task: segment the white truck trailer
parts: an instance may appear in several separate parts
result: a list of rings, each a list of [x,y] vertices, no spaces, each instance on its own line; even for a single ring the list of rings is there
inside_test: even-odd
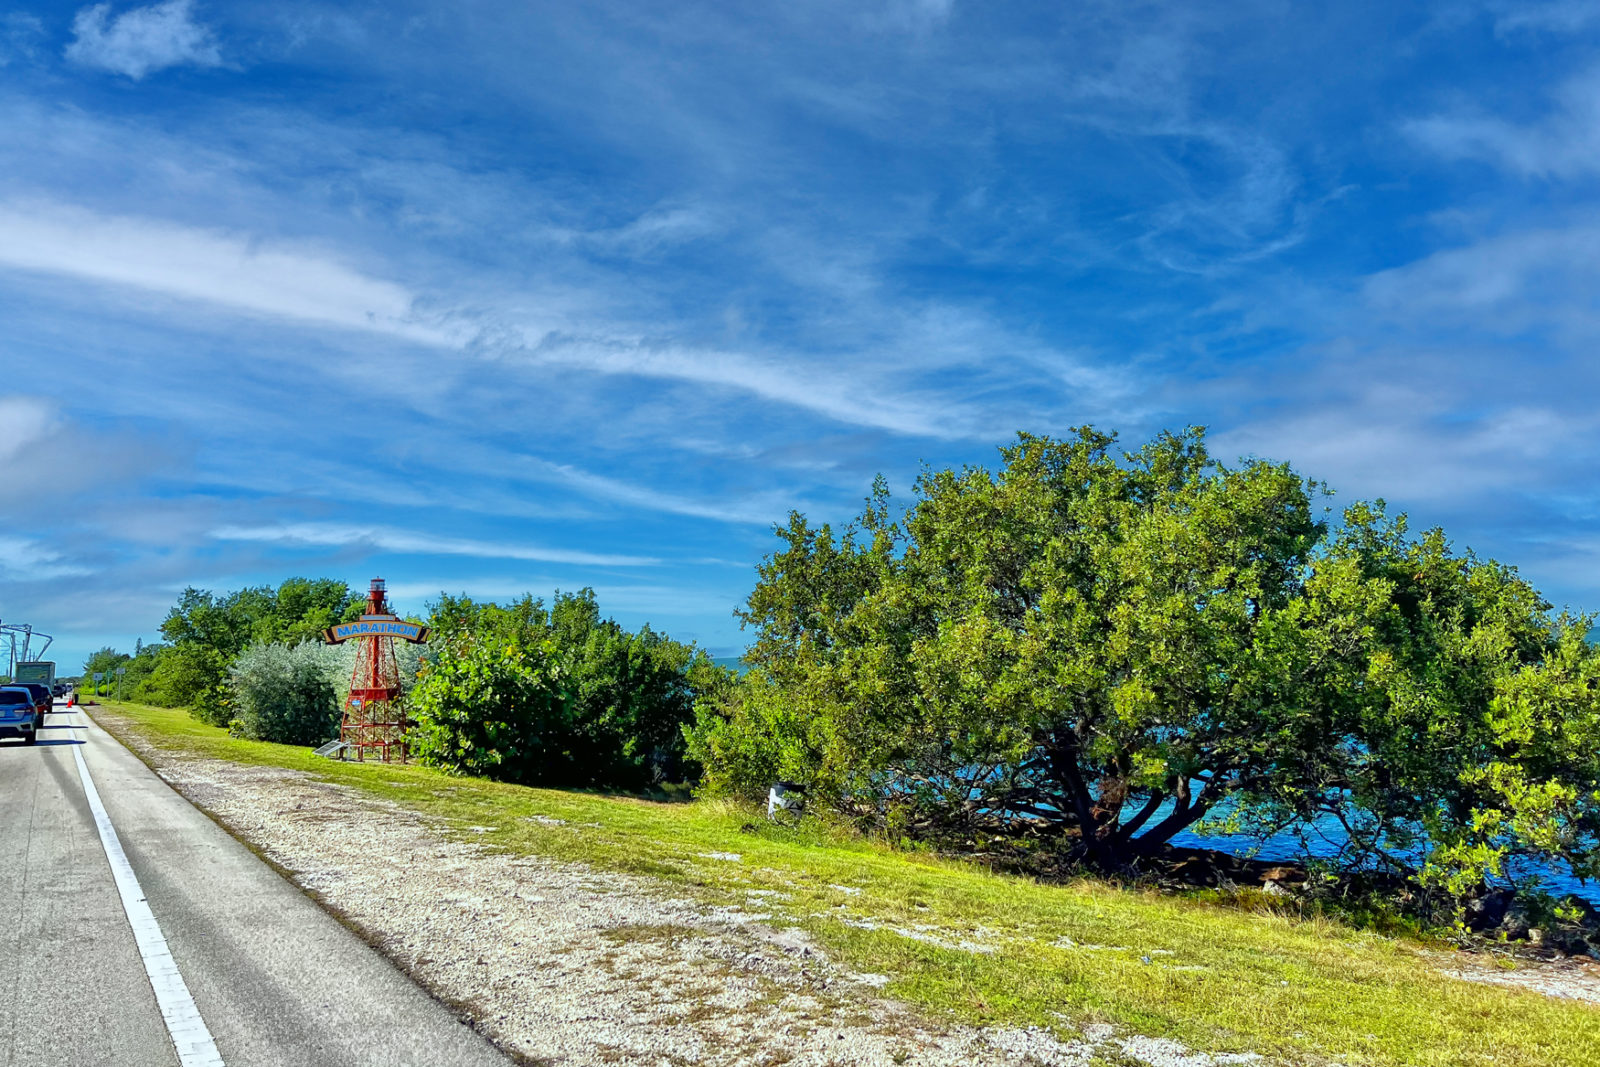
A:
[[[53,661],[22,661],[15,664],[14,682],[34,682],[43,684],[53,690],[56,676],[55,672],[56,666]]]

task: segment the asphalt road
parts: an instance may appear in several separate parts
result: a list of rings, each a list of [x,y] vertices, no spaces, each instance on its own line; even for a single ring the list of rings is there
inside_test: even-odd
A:
[[[172,1017],[172,975],[150,975],[150,924],[138,943],[129,918],[143,896],[216,1052],[187,1051],[188,1063],[306,1067],[507,1067],[510,1061],[175,792],[83,713],[57,706],[36,746],[0,741],[0,1067],[180,1067],[177,1046],[157,1000],[156,985],[167,985],[168,1018]],[[125,907],[75,756],[81,755],[140,890]]]

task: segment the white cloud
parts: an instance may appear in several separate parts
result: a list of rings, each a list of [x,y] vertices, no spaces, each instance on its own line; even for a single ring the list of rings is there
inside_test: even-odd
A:
[[[861,14],[866,24],[871,27],[923,33],[942,27],[948,23],[954,12],[955,0],[888,0],[881,9],[863,8]]]
[[[73,27],[76,38],[66,47],[66,57],[73,62],[122,74],[137,80],[154,71],[181,65],[214,67],[222,65],[222,57],[209,29],[192,20],[192,0],[168,0],[164,3],[132,9],[112,19],[110,3],[97,4],[78,11]]]
[[[198,229],[159,220],[104,215],[52,202],[0,202],[0,266],[71,276],[209,302],[243,311],[347,328],[383,332],[426,343],[457,343],[461,336],[419,320],[413,312],[413,295],[400,285],[370,277],[317,252],[270,246],[227,232]]]
[[[922,401],[907,393],[879,387],[858,369],[834,369],[790,357],[787,362],[716,350],[593,338],[554,337],[531,342],[524,352],[529,362],[572,367],[605,374],[631,375],[729,388],[817,413],[838,421],[912,435],[955,438],[980,435],[967,406],[943,396]],[[873,360],[861,360],[870,367]]]
[[[1363,289],[1370,306],[1408,329],[1458,329],[1466,325],[1501,336],[1555,330],[1591,343],[1600,331],[1600,316],[1595,313],[1591,295],[1600,279],[1600,223],[1585,218],[1562,228],[1515,231],[1435,253],[1408,264],[1370,276]]]
[[[1560,87],[1550,113],[1538,122],[1516,123],[1500,117],[1478,113],[1449,113],[1408,121],[1401,128],[1408,136],[1447,159],[1482,161],[1525,178],[1568,179],[1600,172],[1600,70],[1592,70]]]
[[[1514,407],[1470,420],[1461,419],[1444,401],[1413,385],[1324,398],[1321,406],[1311,399],[1298,410],[1256,421],[1214,435],[1210,442],[1214,454],[1227,457],[1239,455],[1291,461],[1300,474],[1328,481],[1340,495],[1335,502],[1382,495],[1402,509],[1418,505],[1456,504],[1512,489],[1528,489],[1556,478],[1559,468],[1554,460],[1574,443],[1593,436],[1596,420],[1578,418],[1542,407]]]
[[[175,473],[185,465],[158,436],[141,433],[125,425],[109,425],[91,415],[91,421],[70,417],[58,404],[32,396],[0,393],[0,472],[5,492],[17,498],[34,500],[53,515],[62,501],[78,499],[79,495],[132,490],[154,469]],[[4,359],[13,354],[0,345],[0,382],[11,368]]]
[[[656,558],[626,555],[615,555],[445,537],[386,528],[328,523],[291,523],[271,526],[222,526],[211,531],[211,536],[219,540],[326,546],[357,546],[373,550],[402,554],[434,554],[534,561],[590,566],[648,566],[659,562]]]
[[[19,396],[0,396],[0,464],[25,464],[27,451],[45,438],[54,427],[55,417],[52,408],[40,400]]]
[[[715,234],[723,225],[715,211],[699,206],[679,206],[648,211],[616,229],[587,231],[555,231],[552,236],[570,242],[591,244],[610,253],[647,254],[661,247],[688,242]]]
[[[1098,411],[1127,385],[1116,374],[1091,370],[1074,357],[999,330],[984,317],[938,310],[903,318],[879,348],[827,360],[788,353],[756,354],[651,341],[617,332],[552,330],[520,326],[523,311],[449,309],[423,315],[420,296],[403,285],[357,271],[322,250],[270,244],[239,234],[144,218],[107,215],[49,201],[0,201],[0,266],[108,283],[300,322],[383,334],[484,358],[704,385],[743,392],[845,423],[910,435],[949,439],[1002,437],[1014,429],[1017,410],[954,395],[948,387],[920,389],[902,373],[908,366],[968,368],[974,383],[1001,358],[1048,367],[1049,386],[1074,393],[1082,410]]]
[[[1600,4],[1592,0],[1496,0],[1488,5],[1493,16],[1495,29],[1498,34],[1507,35],[1521,31],[1542,31],[1556,33],[1572,33],[1581,31],[1600,18]]]
[[[1199,192],[1187,177],[1177,182],[1173,195],[1152,209],[1141,213],[1150,226],[1137,242],[1151,260],[1171,270],[1204,274],[1254,260],[1267,258],[1301,243],[1306,234],[1307,218],[1317,204],[1300,202],[1300,180],[1281,148],[1261,137],[1217,122],[1197,122],[1184,118],[1131,127],[1128,132],[1151,139],[1154,144],[1168,142],[1179,150],[1212,155],[1225,162],[1231,178],[1215,190]],[[1093,123],[1114,131],[1116,123]]]
[[[0,69],[17,59],[31,59],[37,55],[39,42],[45,38],[43,22],[38,17],[19,12],[11,12],[0,16]]]
[[[536,480],[554,482],[572,487],[592,497],[656,511],[727,522],[746,523],[767,526],[794,506],[794,496],[787,493],[750,494],[741,500],[719,503],[690,499],[569,466],[535,459],[531,464]]]
[[[76,565],[62,562],[63,556],[58,552],[32,540],[0,535],[0,573],[13,580],[26,581],[41,581],[56,578],[89,574],[89,569]]]

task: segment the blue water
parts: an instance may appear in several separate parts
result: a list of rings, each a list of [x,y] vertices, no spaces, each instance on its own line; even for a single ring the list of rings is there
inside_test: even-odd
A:
[[[1177,846],[1213,850],[1235,855],[1253,855],[1263,860],[1288,862],[1301,858],[1308,852],[1314,857],[1324,858],[1336,855],[1345,844],[1346,838],[1342,827],[1335,818],[1329,817],[1313,825],[1304,847],[1295,834],[1284,833],[1262,840],[1254,836],[1221,834],[1209,835],[1186,831],[1175,836],[1171,842]],[[1557,868],[1546,865],[1527,865],[1513,871],[1518,877],[1535,876],[1541,888],[1559,898],[1572,894],[1600,908],[1600,883],[1592,881],[1585,884],[1564,867]]]

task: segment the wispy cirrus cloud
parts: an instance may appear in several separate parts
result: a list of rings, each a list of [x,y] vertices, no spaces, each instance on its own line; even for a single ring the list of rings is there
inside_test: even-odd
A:
[[[223,541],[243,541],[306,546],[356,547],[396,554],[423,554],[534,561],[604,567],[635,567],[656,565],[661,562],[659,558],[624,554],[605,554],[521,544],[448,537],[377,526],[306,522],[253,526],[223,525],[210,530],[210,537]]]
[[[1127,390],[1116,371],[1092,367],[1073,354],[1002,332],[969,313],[936,310],[931,314],[901,317],[894,336],[828,357],[781,351],[743,352],[628,335],[524,326],[525,310],[450,306],[448,294],[423,295],[404,285],[359,271],[328,251],[148,218],[98,213],[56,201],[0,201],[0,266],[134,288],[250,314],[380,334],[458,352],[468,358],[570,368],[596,374],[682,382],[749,394],[846,423],[904,434],[950,439],[988,437],[1005,430],[993,404],[918,381],[904,366],[983,368],[998,357],[1041,366],[1055,386],[1075,391],[1088,406],[1102,408]]]
[[[40,582],[91,573],[88,568],[66,561],[62,553],[36,540],[9,536],[0,536],[0,574],[12,581]]]
[[[1400,128],[1408,137],[1445,159],[1479,161],[1524,178],[1565,180],[1585,177],[1600,171],[1600,67],[1583,72],[1560,85],[1549,99],[1548,109],[1539,118],[1516,120],[1475,109],[1462,109],[1406,120]]]
[[[1521,33],[1574,33],[1585,29],[1600,20],[1600,4],[1592,0],[1491,0],[1486,6],[1491,15],[1497,33],[1509,36]]]
[[[153,72],[177,66],[221,67],[222,55],[211,31],[195,20],[193,0],[167,0],[163,3],[130,9],[113,17],[111,3],[94,4],[79,11],[73,22],[74,39],[66,48],[65,58],[80,65],[108,70],[138,80]]]
[[[0,267],[53,274],[150,291],[252,313],[350,329],[379,331],[429,343],[454,343],[460,338],[436,324],[423,323],[414,313],[415,296],[401,286],[366,275],[322,252],[269,245],[247,236],[146,218],[110,216],[58,202],[0,202]]]
[[[1451,333],[1464,330],[1506,338],[1533,333],[1588,344],[1600,339],[1600,313],[1594,309],[1591,295],[1600,280],[1600,219],[1579,216],[1562,227],[1534,227],[1497,233],[1442,250],[1367,278],[1362,292],[1372,309],[1391,322]]]
[[[46,36],[43,22],[36,16],[19,11],[12,11],[0,16],[0,69],[15,61],[32,59],[38,56]]]
[[[44,439],[56,423],[56,416],[52,404],[36,398],[0,395],[0,426],[5,429],[0,435],[0,463],[19,466],[26,461],[28,451]]]
[[[742,498],[696,499],[580,469],[568,464],[531,459],[525,465],[525,470],[536,480],[568,486],[588,496],[636,508],[717,521],[768,526],[785,514],[795,503],[793,493],[767,492],[746,494]]]

